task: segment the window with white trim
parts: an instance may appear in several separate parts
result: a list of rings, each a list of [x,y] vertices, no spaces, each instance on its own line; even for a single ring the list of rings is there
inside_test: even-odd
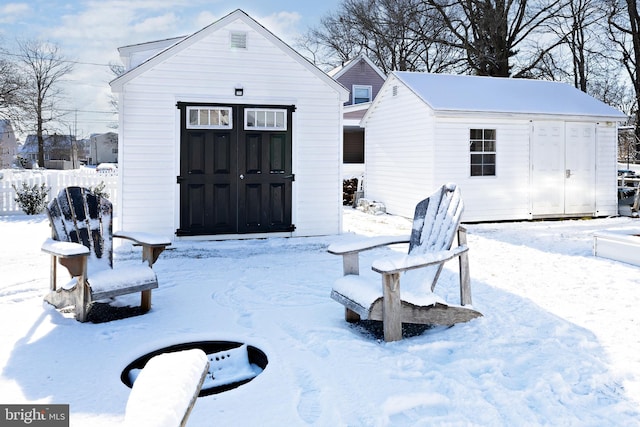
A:
[[[195,129],[199,128],[204,129],[228,129],[232,128],[232,111],[230,107],[187,107],[187,128]]]
[[[496,129],[470,129],[470,176],[496,176]]]
[[[245,117],[244,124],[245,130],[287,130],[287,109],[271,109],[245,108]]]
[[[352,103],[355,104],[370,102],[372,99],[372,86],[360,85],[353,85],[352,90]]]

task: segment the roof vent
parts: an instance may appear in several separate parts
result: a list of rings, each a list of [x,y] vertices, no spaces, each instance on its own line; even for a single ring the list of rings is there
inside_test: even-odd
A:
[[[398,92],[398,86],[396,85],[395,84],[392,88],[392,96],[397,96]]]
[[[231,48],[238,49],[246,49],[247,47],[247,33],[245,32],[231,32],[230,35],[230,42]]]

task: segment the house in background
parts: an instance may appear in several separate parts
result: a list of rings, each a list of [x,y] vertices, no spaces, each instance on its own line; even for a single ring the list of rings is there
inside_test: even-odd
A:
[[[83,151],[75,137],[70,135],[64,135],[54,134],[52,135],[44,135],[44,157],[45,163],[44,167],[48,169],[74,169],[79,167],[79,154]],[[22,158],[26,159],[34,164],[38,163],[38,142],[37,135],[28,135],[24,143],[20,149],[19,154]]]
[[[349,100],[347,90],[241,10],[237,10],[191,35],[165,41],[120,48],[123,63],[128,65],[126,72],[111,82],[112,91],[119,95],[119,121],[118,156],[120,185],[117,216],[118,227],[172,235],[181,238],[219,239],[245,237],[332,235],[341,231],[342,212],[341,165],[343,104]]]
[[[365,198],[385,203],[387,212],[412,218],[415,205],[443,183],[454,182],[460,186],[465,203],[464,222],[617,215],[617,127],[628,118],[617,110],[566,84],[555,82],[518,79],[402,72],[394,72],[389,77],[363,119],[366,135]]]
[[[329,75],[349,90],[349,99],[345,104],[343,126],[343,173],[344,177],[360,176],[364,171],[365,130],[359,126],[361,120],[385,81],[386,76],[366,55],[362,55],[328,72]]]
[[[18,146],[14,131],[10,121],[5,119],[0,121],[0,169],[10,168],[12,166],[17,154]]]
[[[117,163],[118,159],[118,135],[114,131],[101,134],[94,134],[89,137],[89,144],[88,164],[95,165],[102,163]]]

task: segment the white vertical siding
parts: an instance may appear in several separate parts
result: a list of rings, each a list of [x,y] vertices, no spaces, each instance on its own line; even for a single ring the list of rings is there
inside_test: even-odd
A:
[[[596,124],[596,214],[598,216],[618,215],[617,192],[617,143],[618,133],[617,124],[610,122],[605,122]]]
[[[528,121],[499,118],[467,117],[437,118],[435,126],[435,139],[437,145],[436,178],[437,185],[452,181],[460,186],[465,206],[463,221],[475,221],[529,218],[529,145],[530,125]],[[470,176],[470,154],[469,145],[470,129],[496,129],[496,176]]]
[[[340,231],[341,199],[340,158],[342,139],[340,94],[334,89],[241,20],[237,20],[189,46],[124,84],[121,97],[120,158],[123,185],[119,212],[123,227],[173,235],[178,225],[179,189],[175,179],[179,172],[179,117],[175,102],[216,102],[240,104],[295,104],[293,140],[293,168],[296,178],[293,184],[293,220],[297,228],[295,235],[333,234]],[[230,50],[229,45],[230,30],[248,32],[248,50]],[[233,88],[240,83],[244,89],[244,97],[233,97]]]
[[[389,213],[413,218],[415,205],[434,190],[434,163],[433,120],[430,108],[391,75],[377,96],[382,102],[375,102],[375,109],[368,112],[365,131],[365,195],[367,199],[384,202]],[[393,95],[393,86],[397,86],[397,95]]]

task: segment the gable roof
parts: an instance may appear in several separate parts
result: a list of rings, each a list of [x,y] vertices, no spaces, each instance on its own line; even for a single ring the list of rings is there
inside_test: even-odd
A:
[[[183,38],[110,82],[111,87],[114,91],[118,91],[122,90],[123,85],[145,72],[166,59],[183,50],[213,33],[223,28],[229,24],[237,20],[241,20],[284,52],[339,93],[340,93],[342,98],[348,98],[349,92],[341,84],[334,80],[312,63],[240,9],[236,10],[195,33],[189,36]]]
[[[366,55],[362,54],[357,57],[329,71],[327,74],[336,80],[354,66],[360,62],[360,60],[364,60],[384,81],[387,77],[378,66],[376,66]]]
[[[126,71],[138,65],[168,47],[171,46],[187,37],[188,36],[180,36],[171,38],[151,41],[119,47],[118,50],[120,57],[124,64],[125,70]]]
[[[618,110],[565,83],[539,80],[489,77],[462,75],[435,74],[414,72],[395,72],[391,74],[418,96],[436,112],[474,112],[574,116],[587,116],[605,118],[616,120],[626,120],[627,116]]]
[[[58,148],[70,148],[75,140],[76,140],[74,136],[68,135],[52,134],[54,135],[43,135],[43,141],[45,149],[49,149],[54,146]],[[33,153],[38,153],[38,140],[37,135],[31,134],[26,137],[24,144],[20,147],[20,152],[24,154]]]

